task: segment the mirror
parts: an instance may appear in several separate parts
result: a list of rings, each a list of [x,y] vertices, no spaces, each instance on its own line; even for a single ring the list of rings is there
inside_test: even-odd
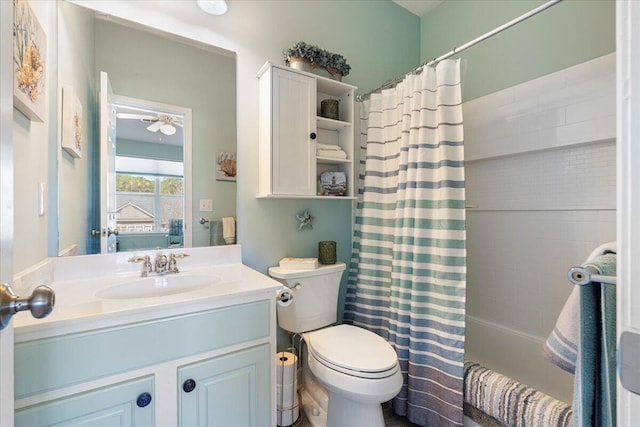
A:
[[[151,174],[144,168],[177,165],[180,151],[184,160],[183,203],[182,210],[188,215],[181,219],[175,212],[157,217],[157,212],[142,206],[150,207],[148,200],[132,207],[131,198],[116,195],[116,217],[119,211],[121,232],[116,238],[118,249],[123,250],[176,246],[206,246],[223,243],[221,218],[235,216],[236,197],[235,168],[232,176],[220,167],[223,161],[236,158],[236,66],[235,53],[121,20],[63,1],[58,1],[58,86],[61,99],[59,117],[64,120],[65,93],[74,93],[80,104],[80,127],[82,134],[80,156],[60,149],[58,153],[58,231],[57,235],[59,255],[100,253],[100,181],[107,177],[100,176],[99,141],[100,118],[98,105],[99,75],[103,71],[108,74],[121,117],[117,118],[116,151],[120,171],[154,182],[164,175],[165,185],[158,180],[155,203],[162,201],[161,187],[175,185],[178,172],[161,169]],[[165,106],[179,106],[178,110],[191,112],[191,157],[185,158],[185,146],[171,145],[168,137],[181,134],[184,128],[176,111],[150,107],[148,103]],[[136,123],[142,125],[142,132],[158,137],[165,146],[150,149],[146,141],[132,139],[120,132]],[[139,220],[146,225],[137,228],[133,224],[135,215],[148,217]],[[125,119],[123,114],[148,116],[135,119]],[[153,120],[162,115],[167,116],[165,121]],[[137,159],[138,166],[132,166],[131,159]],[[173,193],[174,203],[181,197]],[[129,178],[120,177],[121,185]]]

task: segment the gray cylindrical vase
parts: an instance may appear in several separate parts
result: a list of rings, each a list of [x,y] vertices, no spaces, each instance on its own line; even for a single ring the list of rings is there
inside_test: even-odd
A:
[[[321,102],[321,116],[327,118],[335,120],[339,120],[339,104],[338,100],[332,99],[326,99]]]
[[[336,247],[336,241],[320,241],[319,244],[319,254],[318,259],[321,264],[328,265],[334,264],[337,262]]]

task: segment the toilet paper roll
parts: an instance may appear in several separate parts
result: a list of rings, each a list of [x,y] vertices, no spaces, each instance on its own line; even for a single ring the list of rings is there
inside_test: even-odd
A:
[[[283,386],[278,385],[276,393],[276,405],[278,409],[289,409],[294,406],[298,406],[298,395],[296,389],[295,384],[291,384]]]
[[[276,293],[276,300],[278,305],[283,307],[287,307],[288,306],[292,303],[293,299],[292,293],[291,290],[287,289],[281,289],[283,290],[278,290]]]
[[[292,353],[288,352],[280,352],[276,354],[276,383],[279,385],[289,385],[294,383],[296,378],[297,356]]]
[[[286,410],[277,410],[277,426],[289,426],[293,424],[297,420],[299,416],[299,407],[295,406],[294,408]]]

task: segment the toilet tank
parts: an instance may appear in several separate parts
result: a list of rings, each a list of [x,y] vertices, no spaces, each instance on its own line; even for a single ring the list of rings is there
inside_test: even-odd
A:
[[[293,298],[289,305],[277,304],[277,317],[279,326],[289,332],[301,333],[321,328],[335,323],[337,319],[337,311],[338,297],[342,274],[346,267],[342,262],[331,265],[321,265],[317,269],[303,270],[291,270],[274,267],[269,268],[269,275],[287,287]]]

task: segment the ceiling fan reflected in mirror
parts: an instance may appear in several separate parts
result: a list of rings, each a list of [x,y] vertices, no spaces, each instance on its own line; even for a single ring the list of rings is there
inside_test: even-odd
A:
[[[145,128],[151,132],[155,132],[159,131],[167,136],[174,135],[177,131],[176,126],[183,127],[182,118],[177,116],[166,114],[159,114],[155,115],[135,113],[128,113],[120,112],[116,115],[118,119],[128,119],[139,120],[146,123],[150,123],[151,124]]]

